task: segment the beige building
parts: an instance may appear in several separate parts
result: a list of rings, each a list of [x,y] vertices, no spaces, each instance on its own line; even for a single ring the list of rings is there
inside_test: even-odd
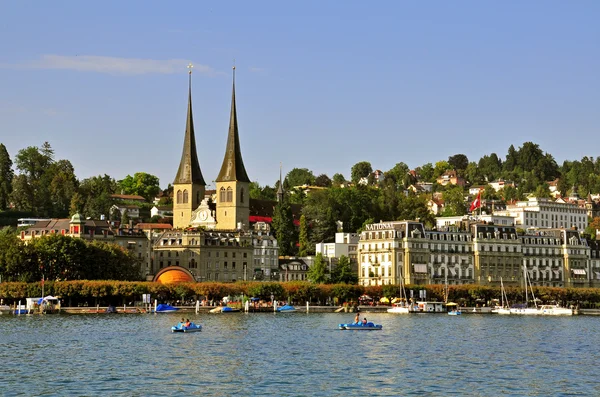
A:
[[[42,220],[37,222],[26,230],[22,231],[20,236],[21,240],[27,242],[33,239],[53,234],[59,234],[75,238],[79,238],[90,241],[101,241],[116,244],[131,252],[140,261],[141,267],[141,277],[146,278],[153,274],[151,255],[151,240],[146,233],[139,230],[124,229],[114,228],[109,221],[101,220],[84,219],[80,214],[76,214],[71,218]]]
[[[371,224],[361,233],[358,247],[359,269],[359,285],[376,285],[399,284],[402,277],[404,284],[461,284],[498,285],[502,282],[506,285],[524,285],[525,269],[532,285],[562,287],[584,287],[600,285],[600,247],[594,242],[591,249],[586,240],[574,229],[538,229],[524,235],[518,235],[516,227],[483,223],[471,224],[469,230],[425,231],[420,223],[412,221],[395,221]]]

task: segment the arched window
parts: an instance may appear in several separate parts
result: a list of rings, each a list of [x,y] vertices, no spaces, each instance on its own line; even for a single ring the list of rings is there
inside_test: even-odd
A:
[[[182,203],[182,192],[183,191],[179,190],[177,192],[177,204]]]
[[[189,191],[185,190],[183,192],[183,202],[184,204],[188,203],[188,192]]]
[[[241,188],[240,193],[240,202],[243,203],[244,203],[244,190],[245,189]]]
[[[233,192],[230,186],[229,188],[228,186],[227,191],[227,202],[232,202],[233,200]]]
[[[219,196],[219,202],[225,202],[226,200],[226,192],[224,188],[223,187],[220,189]]]

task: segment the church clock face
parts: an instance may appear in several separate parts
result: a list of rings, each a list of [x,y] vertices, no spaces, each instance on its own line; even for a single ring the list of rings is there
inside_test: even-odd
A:
[[[201,220],[204,221],[208,218],[208,212],[206,210],[202,210],[204,211],[201,211],[199,215]]]

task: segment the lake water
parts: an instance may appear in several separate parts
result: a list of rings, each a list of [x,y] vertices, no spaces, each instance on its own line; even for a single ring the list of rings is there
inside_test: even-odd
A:
[[[600,355],[600,317],[583,316],[565,317],[536,317],[477,315],[393,315],[386,313],[365,313],[369,321],[384,325],[382,331],[341,331],[336,328],[339,323],[353,321],[353,314],[309,314],[297,312],[288,314],[254,313],[184,315],[204,326],[201,333],[172,334],[169,328],[181,319],[181,314],[153,314],[0,316],[0,393],[5,396],[25,395],[30,396],[138,396],[187,395],[228,396],[387,396],[429,395],[486,396],[511,395],[517,396],[600,395],[597,360]]]

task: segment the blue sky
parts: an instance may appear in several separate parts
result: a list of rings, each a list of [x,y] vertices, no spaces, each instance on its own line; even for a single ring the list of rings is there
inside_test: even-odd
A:
[[[473,161],[494,151],[504,159],[509,146],[532,140],[559,162],[600,155],[595,143],[600,121],[600,1],[460,1],[452,2],[278,1],[152,2],[148,1],[56,2],[0,2],[0,135],[13,160],[20,149],[50,141],[58,159],[70,159],[79,179],[106,174],[118,179],[143,171],[159,176],[162,188],[173,181],[181,155],[187,99],[187,63],[194,63],[193,102],[199,162],[208,184],[217,177],[225,149],[231,94],[231,65],[236,62],[236,93],[242,153],[250,179],[272,186],[278,178],[280,161],[286,174],[293,167],[306,167],[317,175],[341,173],[349,179],[351,166],[360,161],[369,161],[375,169],[386,171],[402,160],[412,168],[463,152]]]

